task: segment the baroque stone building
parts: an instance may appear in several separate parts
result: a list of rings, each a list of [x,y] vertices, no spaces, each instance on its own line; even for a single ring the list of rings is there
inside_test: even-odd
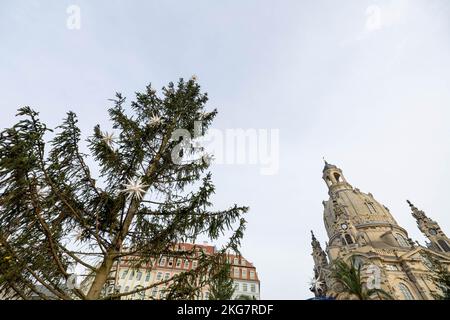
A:
[[[329,240],[324,251],[313,233],[312,242],[315,278],[311,290],[315,293],[316,297],[321,296],[333,297],[339,299],[347,299],[352,298],[343,293],[339,285],[332,276],[331,267],[334,260],[339,259],[346,261],[352,261],[362,266],[362,279],[364,283],[378,281],[377,286],[387,292],[395,299],[409,300],[418,299],[433,299],[434,295],[438,290],[431,278],[432,272],[432,261],[437,261],[445,266],[450,266],[450,240],[441,229],[438,224],[407,200],[413,216],[417,221],[417,225],[430,242],[425,246],[420,245],[409,238],[407,231],[398,224],[388,208],[377,201],[371,193],[364,193],[347,182],[340,168],[326,162],[323,171],[323,178],[328,188],[329,200],[323,201],[324,211],[324,222]]]

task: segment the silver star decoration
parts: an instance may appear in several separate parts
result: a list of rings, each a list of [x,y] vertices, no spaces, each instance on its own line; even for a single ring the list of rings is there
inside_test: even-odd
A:
[[[114,139],[115,141],[114,133],[111,133],[105,132],[103,133],[102,134],[102,138],[103,142],[107,144],[109,147],[113,147],[111,146],[115,143]]]
[[[192,75],[191,80],[193,81],[197,81],[198,79],[196,75]]]
[[[45,198],[48,194],[48,193],[45,189],[45,188],[41,186],[37,186],[36,189],[36,193],[39,199],[40,198]]]
[[[149,186],[144,184],[140,178],[137,178],[133,180],[129,178],[128,179],[128,183],[124,184],[124,188],[121,192],[127,193],[129,198],[136,198],[137,200],[141,200],[146,191],[145,192],[145,188]]]
[[[200,119],[204,119],[211,113],[203,111],[201,112],[200,113]]]
[[[153,115],[150,119],[150,126],[155,127],[153,126],[157,126],[161,124],[161,118],[159,116],[155,115]]]
[[[209,165],[214,159],[214,156],[210,154],[206,153],[204,153],[204,155],[202,157],[203,161],[207,164]]]
[[[322,281],[318,278],[313,278],[310,283],[312,288],[314,289],[314,290],[318,295],[319,290],[322,290],[323,288],[324,282]]]

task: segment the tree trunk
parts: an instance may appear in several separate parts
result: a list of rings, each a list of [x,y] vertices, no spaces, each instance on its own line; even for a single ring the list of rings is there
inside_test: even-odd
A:
[[[101,291],[104,285],[108,279],[117,254],[121,253],[122,244],[125,238],[128,233],[131,223],[136,212],[138,208],[138,200],[133,200],[128,213],[124,222],[122,230],[117,236],[113,244],[113,248],[108,250],[105,256],[101,265],[95,272],[95,277],[93,282],[86,297],[87,299],[92,300],[100,298]]]
[[[86,297],[89,300],[94,300],[99,298],[103,287],[107,280],[109,276],[112,267],[114,263],[115,252],[111,251],[108,251],[101,265],[95,273],[95,277],[93,282]]]
[[[121,230],[113,242],[112,249],[108,250],[100,267],[96,272],[94,280],[90,288],[86,298],[90,300],[98,299],[100,297],[101,291],[108,278],[115,259],[118,253],[121,253],[122,244],[128,233],[134,217],[139,207],[140,201],[134,198],[131,203],[122,226]],[[174,121],[169,131],[165,136],[157,153],[152,164],[147,169],[145,172],[145,176],[149,177],[153,174],[157,167],[157,165],[168,142],[171,136],[171,133],[175,124]]]

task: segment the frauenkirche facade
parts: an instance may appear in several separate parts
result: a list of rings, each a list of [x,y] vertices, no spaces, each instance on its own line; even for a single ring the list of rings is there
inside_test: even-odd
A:
[[[325,296],[340,299],[351,299],[352,297],[342,291],[332,275],[331,268],[332,263],[338,259],[349,261],[351,257],[363,266],[362,277],[366,282],[371,273],[367,271],[367,265],[377,269],[380,287],[395,299],[406,300],[433,299],[437,289],[431,278],[430,258],[446,266],[450,266],[450,240],[440,228],[438,224],[408,201],[413,215],[420,230],[430,241],[426,247],[412,241],[408,236],[408,232],[398,224],[387,207],[376,201],[371,193],[364,193],[349,184],[338,167],[325,162],[323,176],[329,191],[329,201],[323,201],[324,209],[324,222],[329,240],[324,251],[313,233],[312,240],[315,279],[311,290],[318,296]]]

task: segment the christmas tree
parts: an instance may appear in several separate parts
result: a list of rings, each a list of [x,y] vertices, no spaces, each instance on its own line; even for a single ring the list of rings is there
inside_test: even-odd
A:
[[[3,131],[0,137],[0,294],[26,299],[32,294],[44,299],[85,299],[116,298],[137,292],[122,293],[115,291],[105,293],[105,288],[110,282],[117,264],[124,256],[133,256],[134,268],[144,265],[156,257],[166,254],[188,256],[193,252],[173,251],[174,244],[180,242],[194,242],[200,235],[215,240],[225,235],[229,238],[216,255],[201,255],[197,269],[179,274],[170,279],[167,297],[173,299],[193,298],[214,275],[208,276],[222,263],[221,256],[229,250],[238,251],[245,226],[243,215],[249,208],[233,205],[225,210],[215,211],[210,199],[215,190],[209,168],[209,161],[200,148],[176,133],[180,130],[194,135],[195,121],[201,121],[202,132],[208,128],[218,111],[206,112],[207,93],[202,93],[194,77],[187,81],[182,79],[163,88],[161,96],[149,85],[127,108],[125,99],[120,93],[113,99],[109,114],[113,130],[109,134],[97,125],[87,142],[87,152],[81,152],[83,142],[75,113],[70,112],[48,142],[47,135],[51,131],[39,118],[39,114],[29,107],[20,108],[17,115],[21,118],[14,126]],[[88,269],[85,281],[86,289],[69,285],[75,271],[81,267]],[[150,289],[143,287],[137,293]],[[91,173],[99,171],[97,177]]]

